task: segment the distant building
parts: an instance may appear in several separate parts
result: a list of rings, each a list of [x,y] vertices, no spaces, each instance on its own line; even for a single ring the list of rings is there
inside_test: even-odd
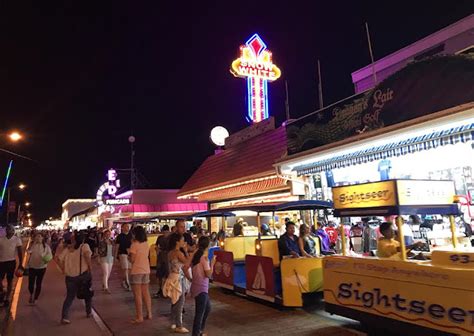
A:
[[[95,205],[95,199],[67,199],[62,205],[62,209],[61,220],[64,221],[68,221],[72,216],[76,214],[92,207]]]
[[[442,29],[416,42],[378,60],[374,64],[378,84],[411,62],[420,60],[424,58],[439,55],[451,55],[474,52],[474,14],[469,16]],[[352,79],[356,94],[365,91],[374,87],[373,69],[371,64],[370,64],[352,73]]]

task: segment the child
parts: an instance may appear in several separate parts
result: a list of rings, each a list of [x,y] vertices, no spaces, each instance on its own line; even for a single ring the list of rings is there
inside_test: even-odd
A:
[[[381,258],[396,258],[401,256],[399,254],[400,250],[400,243],[394,238],[395,234],[392,227],[392,223],[388,222],[385,222],[380,225],[380,231],[383,237],[378,240],[377,249],[377,256]],[[408,251],[416,247],[420,247],[424,244],[421,242],[417,242],[412,245],[406,246],[407,250]]]
[[[198,249],[194,255],[192,261],[192,276],[191,293],[195,300],[195,314],[192,333],[193,336],[206,335],[203,331],[205,328],[205,323],[211,308],[208,292],[209,286],[209,278],[211,278],[216,260],[215,255],[210,265],[207,254],[210,242],[209,236],[201,236],[198,241]]]

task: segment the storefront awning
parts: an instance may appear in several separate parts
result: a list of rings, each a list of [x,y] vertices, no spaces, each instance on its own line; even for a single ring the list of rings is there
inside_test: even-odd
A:
[[[124,205],[119,207],[119,211],[123,214],[124,213],[132,213],[136,214],[143,213],[160,213],[179,212],[177,213],[186,212],[194,212],[207,210],[207,203],[200,202],[200,203],[195,202],[193,203],[183,203],[161,204],[136,204]]]
[[[317,173],[330,170],[337,168],[341,168],[350,166],[408,154],[422,151],[447,145],[470,142],[474,139],[474,123],[470,123],[465,125],[440,131],[430,133],[420,136],[407,139],[402,141],[390,143],[384,145],[358,151],[343,155],[333,157],[329,159],[314,162],[309,164],[298,166],[293,169],[299,176]]]
[[[279,177],[275,176],[270,177],[253,182],[243,184],[227,188],[220,189],[207,192],[199,195],[199,201],[209,201],[216,200],[229,199],[246,195],[254,195],[264,193],[272,192],[282,190],[289,190],[288,181]]]
[[[186,182],[177,195],[181,198],[197,197],[200,200],[209,200],[224,199],[230,197],[243,196],[255,191],[265,191],[267,181],[261,185],[264,189],[260,190],[248,186],[249,182],[254,181],[265,180],[275,175],[275,169],[273,165],[277,160],[282,158],[286,154],[287,144],[285,127],[279,127],[279,128],[265,132],[234,145],[207,158]],[[239,191],[240,186],[252,189]],[[258,181],[254,186],[260,184]]]

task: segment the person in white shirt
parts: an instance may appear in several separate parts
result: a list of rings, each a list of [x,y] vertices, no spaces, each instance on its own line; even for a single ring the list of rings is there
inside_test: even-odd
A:
[[[9,304],[9,300],[12,289],[13,278],[16,267],[16,258],[18,255],[19,264],[18,268],[23,271],[23,267],[21,264],[23,257],[22,242],[20,238],[15,235],[15,231],[13,226],[9,225],[6,228],[6,236],[0,238],[0,295],[3,294],[3,305],[8,308]],[[6,274],[7,281],[7,289],[5,293],[3,291],[3,280]]]
[[[61,253],[61,254],[58,258],[58,265],[66,276],[66,286],[67,292],[65,300],[63,304],[61,324],[70,324],[69,315],[70,308],[78,292],[80,284],[84,281],[91,283],[92,279],[91,274],[91,258],[92,252],[88,244],[84,243],[85,235],[80,232],[72,235],[70,243]],[[87,317],[92,317],[92,297],[87,298],[85,298],[86,314]]]
[[[50,246],[44,241],[44,238],[41,233],[37,232],[33,237],[33,240],[27,251],[29,257],[27,266],[29,270],[28,278],[29,282],[29,288],[30,296],[29,303],[33,305],[38,298],[41,292],[42,283],[46,270],[48,262],[52,259],[52,254]]]

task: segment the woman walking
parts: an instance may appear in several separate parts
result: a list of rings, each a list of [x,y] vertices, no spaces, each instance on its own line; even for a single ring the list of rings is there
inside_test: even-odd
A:
[[[142,226],[136,226],[132,232],[133,238],[131,246],[129,251],[131,262],[130,281],[134,295],[136,311],[136,317],[131,323],[142,323],[144,319],[142,305],[144,301],[147,312],[146,319],[152,320],[151,299],[149,289],[150,275],[149,248],[146,233]]]
[[[195,313],[192,334],[194,336],[207,335],[204,331],[207,318],[211,309],[210,299],[208,294],[209,286],[209,279],[211,278],[216,260],[215,256],[211,264],[209,263],[208,254],[207,254],[210,243],[209,237],[205,236],[200,236],[198,243],[198,249],[194,255],[192,261],[192,276],[191,293],[195,300]]]
[[[169,236],[168,245],[169,274],[163,288],[163,295],[170,298],[172,303],[171,311],[172,331],[176,333],[187,333],[190,331],[183,327],[182,317],[185,300],[186,289],[185,282],[186,278],[191,282],[191,277],[189,273],[189,260],[181,250],[186,244],[183,236],[178,233],[174,233]]]
[[[52,259],[52,252],[50,247],[45,242],[43,237],[41,233],[35,233],[32,243],[26,252],[29,253],[29,260],[27,266],[29,269],[29,285],[28,287],[30,295],[29,303],[34,305],[36,300],[38,300],[41,290],[42,283],[46,270],[48,262]]]
[[[82,232],[72,234],[70,241],[66,241],[65,244],[69,243],[60,254],[58,258],[60,268],[66,276],[65,280],[67,293],[63,304],[61,324],[70,324],[69,315],[70,308],[78,292],[80,286],[85,283],[90,287],[92,279],[91,274],[91,258],[92,252],[88,244],[84,243],[85,239],[85,236]],[[92,309],[92,295],[85,296],[86,317],[91,317]]]
[[[113,246],[112,242],[110,238],[111,234],[110,230],[106,229],[103,234],[99,243],[98,250],[99,258],[99,262],[101,266],[103,275],[103,290],[108,294],[110,294],[108,282],[114,262],[113,250]]]

